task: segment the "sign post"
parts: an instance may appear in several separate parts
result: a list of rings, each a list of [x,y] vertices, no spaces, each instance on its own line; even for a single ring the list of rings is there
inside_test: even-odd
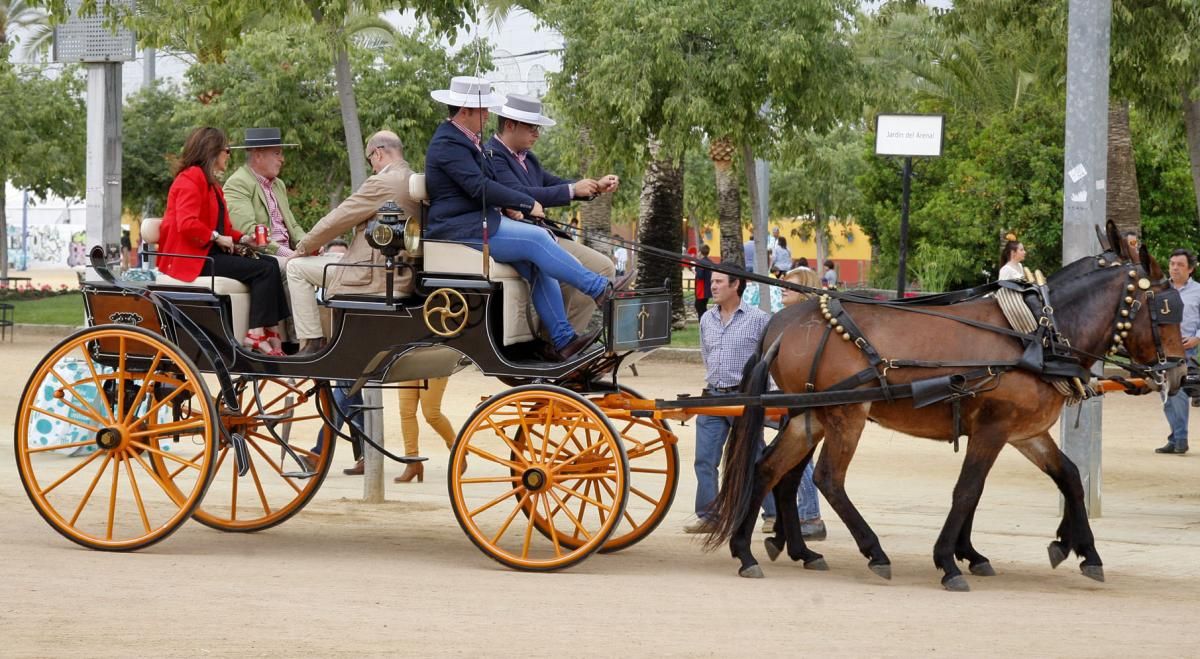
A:
[[[876,119],[876,134],[875,151],[876,155],[904,157],[902,172],[902,189],[897,289],[897,298],[903,298],[906,287],[909,211],[913,157],[937,157],[941,156],[944,139],[943,127],[945,115],[879,114]]]
[[[54,27],[53,60],[58,63],[85,63],[87,68],[86,210],[86,226],[88,243],[103,245],[110,260],[119,257],[121,203],[121,86],[122,62],[134,60],[135,44],[132,32],[127,29],[109,30],[101,13],[86,17],[78,16],[81,0],[68,0],[69,18]],[[134,9],[134,0],[107,0],[109,4],[121,6],[131,13]]]

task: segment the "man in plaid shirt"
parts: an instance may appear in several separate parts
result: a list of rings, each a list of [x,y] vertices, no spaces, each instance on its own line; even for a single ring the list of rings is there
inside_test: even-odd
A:
[[[741,296],[746,286],[746,280],[719,272],[712,272],[710,281],[711,299],[716,305],[706,311],[700,320],[701,351],[706,370],[707,384],[704,395],[717,395],[735,393],[740,385],[744,367],[756,351],[771,315],[743,303]],[[709,509],[718,492],[718,469],[724,445],[732,427],[733,417],[698,415],[696,419],[696,451],[694,468],[697,480],[695,510],[697,519],[684,527],[686,533],[708,533],[712,528]],[[764,503],[764,533],[774,532],[775,508],[773,498],[769,494]]]

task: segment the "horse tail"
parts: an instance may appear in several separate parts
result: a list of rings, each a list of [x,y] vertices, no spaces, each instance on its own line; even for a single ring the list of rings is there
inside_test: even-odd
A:
[[[705,548],[712,550],[729,540],[746,514],[751,502],[754,474],[763,446],[765,411],[763,405],[748,405],[743,415],[737,418],[725,446],[722,483],[712,507],[714,529],[705,542]],[[782,337],[782,332],[763,355],[761,342],[758,351],[748,361],[744,369],[741,391],[743,395],[760,395],[766,392],[771,366],[778,352]]]

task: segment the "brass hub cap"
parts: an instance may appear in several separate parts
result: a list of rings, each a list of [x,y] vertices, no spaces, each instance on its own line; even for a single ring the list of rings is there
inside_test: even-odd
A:
[[[534,492],[538,492],[547,487],[550,481],[543,470],[539,468],[529,468],[521,475],[522,483],[527,490]]]
[[[106,450],[112,450],[121,446],[123,442],[123,434],[119,428],[107,427],[99,430],[96,435],[96,443],[99,449]]]

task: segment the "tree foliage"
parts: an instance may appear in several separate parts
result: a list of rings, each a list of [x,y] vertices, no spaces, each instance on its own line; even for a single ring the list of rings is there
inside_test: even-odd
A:
[[[189,129],[185,113],[186,101],[177,86],[160,80],[154,85],[144,88],[127,98],[123,112],[122,197],[124,210],[137,214],[147,212],[150,216],[160,215],[164,210],[167,192],[172,181],[171,173]]]

